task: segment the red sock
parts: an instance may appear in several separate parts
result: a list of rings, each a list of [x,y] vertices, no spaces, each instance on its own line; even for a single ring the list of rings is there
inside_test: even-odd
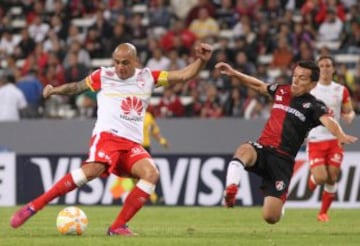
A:
[[[331,205],[331,204],[335,197],[335,193],[330,193],[324,190],[322,196],[322,203],[320,211],[320,214],[327,213],[328,210]]]
[[[148,200],[150,195],[142,190],[136,186],[135,187],[127,197],[123,205],[123,208],[114,222],[111,226],[111,229],[115,229],[124,225],[140,210],[147,201]]]
[[[70,173],[68,173],[47,191],[37,198],[31,202],[31,207],[36,211],[40,210],[52,200],[57,197],[65,194],[70,191],[74,190],[77,187],[73,180],[73,179]]]

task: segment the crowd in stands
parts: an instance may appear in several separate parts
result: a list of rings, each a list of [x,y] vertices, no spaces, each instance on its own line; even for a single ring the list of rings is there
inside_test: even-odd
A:
[[[119,43],[132,42],[138,49],[141,64],[155,70],[170,70],[184,67],[194,59],[192,47],[194,43],[203,41],[213,44],[216,50],[211,61],[199,76],[185,84],[156,90],[151,103],[157,117],[200,117],[205,118],[238,117],[249,119],[268,117],[271,102],[266,98],[249,89],[244,88],[239,82],[223,76],[213,68],[217,62],[224,61],[233,64],[236,69],[259,78],[268,83],[276,81],[280,83],[290,83],[291,70],[296,62],[302,59],[315,59],[320,55],[332,55],[338,63],[335,80],[349,88],[356,113],[360,115],[360,3],[356,0],[2,0],[0,4],[0,80],[6,80],[13,83],[23,94],[27,102],[26,111],[22,102],[21,109],[23,117],[31,118],[91,118],[96,116],[96,94],[91,91],[71,98],[56,96],[44,101],[40,93],[46,84],[59,85],[80,80],[100,66],[110,66],[112,52]],[[0,105],[8,102],[1,102],[5,99],[0,97]]]

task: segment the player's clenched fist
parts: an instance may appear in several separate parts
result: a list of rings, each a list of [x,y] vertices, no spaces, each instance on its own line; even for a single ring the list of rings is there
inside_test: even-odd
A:
[[[45,99],[49,97],[51,94],[52,96],[52,91],[54,87],[51,85],[49,84],[45,86],[43,90],[43,96]]]
[[[195,47],[195,52],[197,57],[206,62],[207,61],[210,59],[212,54],[213,48],[212,46],[206,43],[201,43]]]

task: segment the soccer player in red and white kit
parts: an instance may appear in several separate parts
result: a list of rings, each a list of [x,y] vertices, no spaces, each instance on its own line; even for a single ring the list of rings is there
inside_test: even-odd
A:
[[[280,220],[283,209],[283,205],[286,199],[295,161],[295,157],[310,129],[322,124],[342,143],[350,144],[357,141],[357,137],[345,134],[337,121],[327,114],[328,110],[325,104],[310,94],[310,92],[315,86],[319,78],[319,68],[315,62],[311,61],[300,61],[296,66],[293,72],[291,84],[280,85],[279,83],[268,84],[258,79],[235,70],[229,64],[221,62],[216,64],[216,68],[223,74],[236,78],[244,85],[261,93],[272,97],[274,101],[269,118],[259,139],[255,142],[250,141],[242,144],[237,148],[232,159],[228,165],[226,179],[226,186],[224,198],[226,207],[234,207],[236,200],[236,196],[240,182],[241,175],[244,170],[256,173],[262,178],[262,189],[265,196],[263,206],[262,215],[265,221],[270,224],[275,224]]]
[[[195,47],[196,60],[183,69],[171,71],[152,71],[148,68],[138,68],[137,48],[129,43],[122,43],[117,46],[112,55],[113,67],[101,67],[79,82],[74,82],[55,87],[48,85],[44,88],[43,93],[44,98],[54,95],[73,95],[88,90],[98,91],[97,98],[98,109],[96,122],[90,142],[88,158],[80,168],[72,171],[59,180],[53,187],[21,208],[12,216],[10,224],[13,228],[17,228],[45,206],[52,200],[67,193],[101,175],[106,176],[112,173],[119,176],[129,176],[138,179],[136,186],[131,192],[124,203],[122,209],[113,223],[108,229],[107,234],[113,235],[131,236],[135,234],[127,227],[127,223],[143,206],[154,191],[159,178],[159,172],[150,155],[142,146],[143,136],[143,123],[145,114],[153,89],[158,86],[163,86],[180,82],[185,82],[197,76],[206,63],[212,56],[212,46],[205,43],[198,43]]]
[[[308,156],[311,172],[308,184],[309,189],[312,191],[319,185],[324,185],[321,208],[317,217],[318,221],[325,222],[330,221],[327,212],[335,196],[337,189],[337,184],[341,164],[343,157],[343,147],[335,137],[323,126],[318,126],[310,131],[307,144]],[[335,60],[330,56],[321,56],[318,60],[318,65],[320,69],[320,77],[316,87],[311,92],[315,97],[323,101],[327,106],[331,115],[337,120],[343,119],[346,123],[351,123],[355,116],[351,101],[350,95],[348,89],[344,86],[333,81],[333,77],[335,72]]]

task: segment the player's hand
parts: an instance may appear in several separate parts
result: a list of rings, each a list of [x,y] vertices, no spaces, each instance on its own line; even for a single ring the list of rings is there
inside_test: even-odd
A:
[[[210,45],[206,43],[201,43],[195,47],[195,53],[196,57],[197,57],[203,61],[207,62],[211,58],[213,50],[213,47]]]
[[[52,92],[54,87],[52,85],[48,84],[48,86],[47,84],[43,90],[43,94],[42,92],[44,98],[46,99],[47,98],[51,95],[52,95]]]
[[[338,139],[341,144],[350,144],[355,143],[358,139],[359,138],[351,135],[345,134],[344,134],[342,135],[338,138]]]
[[[342,113],[341,116],[342,120],[348,124],[351,124],[355,117],[355,115],[354,111],[349,112],[351,113]]]
[[[223,74],[229,76],[233,76],[235,72],[233,68],[228,64],[223,62],[220,62],[215,65],[215,69],[219,69],[221,74]]]

